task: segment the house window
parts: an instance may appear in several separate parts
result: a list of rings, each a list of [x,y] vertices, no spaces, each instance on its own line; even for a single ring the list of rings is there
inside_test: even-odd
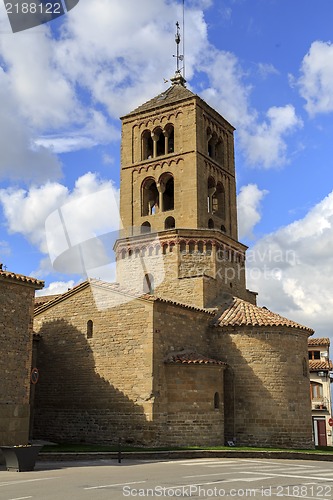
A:
[[[87,325],[87,338],[90,339],[93,337],[93,322],[92,320],[88,320]]]
[[[220,407],[220,399],[219,394],[217,391],[214,395],[214,409],[219,409]]]
[[[209,229],[213,229],[214,227],[214,221],[211,219],[209,219],[208,222],[208,227]]]
[[[319,383],[315,382],[310,382],[310,389],[311,399],[321,399],[323,396],[323,385]]]
[[[315,351],[313,350],[308,352],[309,360],[319,360],[321,359],[320,352],[321,351]]]

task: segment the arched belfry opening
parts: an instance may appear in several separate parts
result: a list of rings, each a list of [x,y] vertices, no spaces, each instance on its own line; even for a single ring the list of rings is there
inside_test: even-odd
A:
[[[171,124],[167,124],[164,130],[165,140],[165,148],[166,154],[170,154],[174,152],[174,126]]]
[[[168,211],[174,209],[174,176],[170,173],[165,173],[160,177],[158,185],[161,197],[161,208],[160,206],[162,212]]]
[[[151,159],[153,156],[153,141],[150,130],[145,130],[142,134],[141,138],[142,156],[142,160]]]
[[[141,194],[141,198],[142,216],[152,215],[158,211],[159,205],[159,193],[156,184],[155,180],[152,178],[147,178],[142,182]]]
[[[153,144],[153,156],[156,157],[163,155],[165,155],[165,137],[163,131],[161,127],[157,127],[153,132],[152,134]]]
[[[219,181],[216,186],[216,190],[213,196],[213,213],[221,218],[225,219],[225,190],[223,184]]]

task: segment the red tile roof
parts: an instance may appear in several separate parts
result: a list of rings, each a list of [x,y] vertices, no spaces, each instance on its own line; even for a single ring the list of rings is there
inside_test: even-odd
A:
[[[328,338],[309,338],[308,341],[308,346],[330,346],[330,339]]]
[[[63,294],[54,294],[52,295],[36,296],[35,299],[35,308],[36,308],[61,296]]]
[[[25,283],[32,286],[36,289],[42,289],[44,286],[44,281],[34,278],[19,274],[3,270],[2,269],[0,265],[0,280],[6,280],[16,282]]]
[[[167,364],[192,364],[209,365],[213,365],[226,366],[226,363],[200,354],[193,351],[184,351],[176,353],[170,353],[166,358],[164,362]]]
[[[305,330],[313,334],[313,330],[307,327],[297,323],[269,310],[265,307],[259,307],[241,299],[233,296],[229,301],[222,305],[222,313],[219,312],[220,315],[217,322],[219,326],[223,327],[232,326],[254,326],[275,327],[273,326],[282,327],[290,327]]]
[[[332,370],[333,367],[331,359],[330,361],[314,360],[309,360],[309,369],[310,371],[325,370]]]

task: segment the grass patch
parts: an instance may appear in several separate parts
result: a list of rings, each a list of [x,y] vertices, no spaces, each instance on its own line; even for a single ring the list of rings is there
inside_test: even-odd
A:
[[[293,449],[271,448],[267,447],[263,448],[249,447],[230,447],[226,446],[206,447],[162,447],[148,448],[128,446],[121,446],[121,450],[125,452],[143,452],[148,451],[152,452],[167,451],[196,451],[194,450],[202,451],[206,450],[217,451],[254,451],[261,452],[259,451],[270,452],[274,451],[283,452],[310,453],[318,454],[319,453],[333,453],[333,447],[316,447],[316,449]],[[118,452],[118,445],[104,445],[65,443],[64,444],[46,445],[43,447],[42,452],[55,453],[78,453],[83,452],[87,453],[98,452]]]

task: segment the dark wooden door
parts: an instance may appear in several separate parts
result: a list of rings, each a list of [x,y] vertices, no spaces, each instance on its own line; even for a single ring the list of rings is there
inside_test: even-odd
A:
[[[324,419],[322,420],[317,420],[318,439],[318,445],[321,446],[327,446],[326,429],[326,423]]]

